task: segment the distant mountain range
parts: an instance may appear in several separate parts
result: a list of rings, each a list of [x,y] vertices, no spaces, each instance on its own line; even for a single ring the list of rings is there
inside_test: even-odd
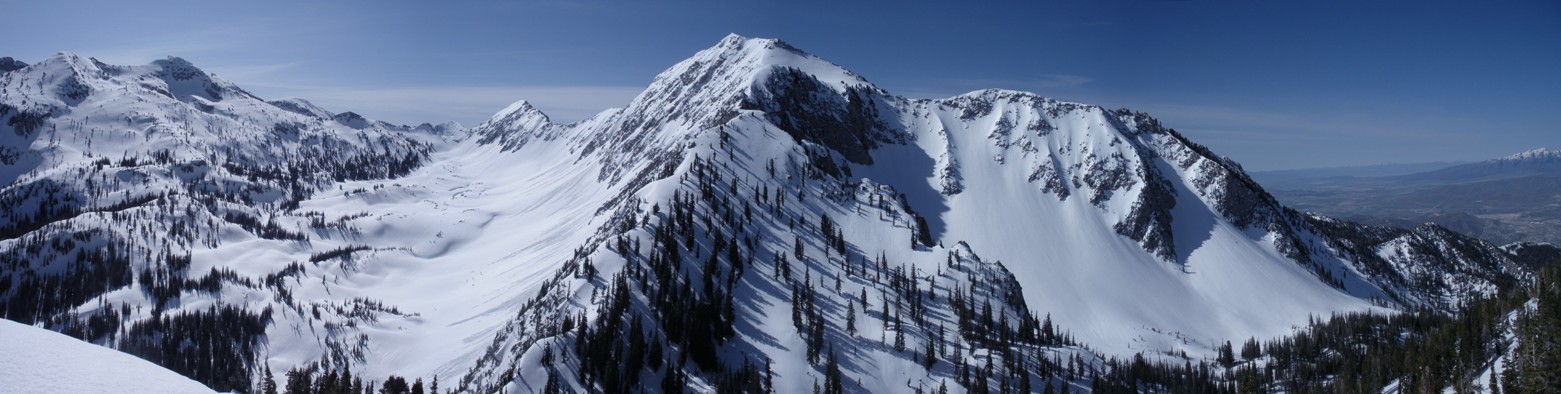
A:
[[[1282,185],[1288,182],[1299,180],[1314,180],[1324,178],[1374,177],[1405,175],[1436,170],[1468,163],[1457,161],[1441,162],[1399,163],[1368,165],[1275,170],[1250,172],[1253,178],[1270,187]]]
[[[1561,152],[1541,148],[1481,162],[1442,166],[1415,172],[1365,175],[1359,171],[1348,171],[1351,175],[1341,175],[1336,172],[1293,171],[1258,173],[1254,175],[1280,199],[1298,209],[1375,224],[1399,226],[1412,226],[1424,223],[1436,223],[1458,231],[1500,243],[1529,241],[1561,244]]]
[[[1474,182],[1529,177],[1550,177],[1561,176],[1561,151],[1540,148],[1500,158],[1460,165],[1404,176],[1409,180],[1449,182]]]

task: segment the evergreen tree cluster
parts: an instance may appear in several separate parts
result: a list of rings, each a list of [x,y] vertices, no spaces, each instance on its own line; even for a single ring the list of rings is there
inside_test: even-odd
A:
[[[1550,392],[1556,388],[1557,357],[1546,359],[1543,352],[1523,348],[1525,323],[1540,335],[1533,344],[1554,345],[1555,321],[1524,323],[1525,319],[1540,319],[1538,309],[1525,309],[1523,305],[1544,304],[1544,289],[1551,289],[1554,302],[1561,280],[1553,272],[1541,275],[1531,290],[1515,288],[1466,304],[1453,316],[1427,309],[1388,314],[1357,312],[1336,314],[1325,321],[1314,321],[1297,334],[1264,342],[1249,338],[1238,353],[1229,341],[1217,347],[1215,360],[1171,362],[1165,359],[1150,359],[1139,353],[1129,360],[1110,358],[1090,371],[1090,387],[1098,393],[1127,393],[1151,391],[1202,392],[1376,393],[1392,384],[1412,392],[1440,392],[1448,387],[1457,392],[1472,392],[1497,386],[1508,392]],[[1508,327],[1507,318],[1517,310],[1519,343],[1507,357],[1505,372],[1487,381],[1478,381],[1479,374],[1489,368],[1508,343],[1502,338]]]
[[[705,161],[696,159],[693,172],[697,195],[677,192],[659,225],[653,227],[649,249],[638,254],[639,241],[620,238],[616,249],[633,263],[612,277],[605,289],[597,318],[590,322],[581,315],[574,324],[574,349],[581,366],[576,372],[579,383],[596,391],[615,393],[628,392],[642,385],[642,371],[661,376],[662,387],[678,387],[686,382],[687,365],[723,378],[725,387],[751,387],[754,367],[750,364],[731,371],[724,370],[717,350],[735,334],[735,305],[732,296],[742,273],[753,264],[753,240],[745,231],[752,228],[751,209],[737,210],[728,194],[737,194],[736,186],[720,187],[722,177]],[[649,319],[655,329],[644,324]]]
[[[218,391],[247,391],[251,386],[252,374],[257,364],[257,351],[262,345],[266,327],[272,322],[270,308],[257,313],[233,306],[213,306],[205,310],[172,315],[160,314],[130,326],[117,343],[117,349],[142,358],[203,383]]]
[[[1500,373],[1502,391],[1509,393],[1561,393],[1561,262],[1554,262],[1541,269],[1529,291],[1532,296],[1531,300],[1518,312],[1513,329],[1517,343],[1509,354],[1505,355],[1504,364],[1505,370]],[[1492,386],[1496,383],[1493,375]]]
[[[284,381],[280,386],[267,366],[253,391],[260,394],[442,394],[437,375],[426,386],[422,377],[410,382],[404,377],[396,375],[389,375],[382,381],[368,379],[352,373],[350,365],[339,369],[330,369],[319,373],[310,368],[290,368],[283,377]]]

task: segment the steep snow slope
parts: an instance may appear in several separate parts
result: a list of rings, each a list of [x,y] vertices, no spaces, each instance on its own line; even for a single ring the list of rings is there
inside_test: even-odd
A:
[[[50,331],[0,319],[0,351],[0,381],[4,382],[6,393],[76,393],[99,392],[146,393],[211,393],[212,391],[199,383],[139,358],[90,344]]]
[[[1356,294],[1334,290],[1279,249],[1297,236],[1276,210],[1251,213],[1252,218],[1230,217],[1219,209],[1230,200],[1255,197],[1229,194],[1219,182],[1232,182],[1217,159],[1202,157],[1164,130],[1140,130],[1125,121],[1153,121],[1089,106],[1053,101],[1018,92],[984,91],[948,100],[913,102],[900,115],[915,144],[873,152],[880,163],[854,172],[870,178],[881,177],[902,189],[923,191],[910,200],[924,211],[938,213],[930,228],[942,242],[967,241],[982,255],[1006,262],[1019,280],[1031,305],[1050,312],[1063,325],[1077,329],[1083,341],[1112,354],[1185,350],[1198,355],[1225,338],[1281,335],[1312,314],[1369,307],[1369,298],[1384,295],[1352,275],[1346,266],[1334,268]],[[1286,294],[1282,297],[1253,297],[1257,294]]]
[[[407,373],[415,376],[452,375],[469,366],[500,324],[565,260],[603,224],[598,210],[615,196],[613,186],[596,180],[598,166],[593,163],[577,164],[565,150],[528,149],[508,154],[492,147],[466,144],[433,155],[432,164],[395,181],[344,182],[341,188],[363,192],[323,195],[300,204],[300,211],[365,212],[370,215],[346,220],[353,234],[338,238],[342,244],[364,245],[376,251],[371,256],[354,258],[367,264],[349,268],[347,262],[305,268],[301,288],[293,297],[315,300],[344,299],[354,295],[371,297],[417,316],[407,320],[368,329],[372,345],[368,345],[359,370],[369,374]],[[321,356],[311,344],[313,334],[272,329],[273,363],[284,365],[307,363]],[[317,275],[328,279],[330,286],[307,286],[307,282],[320,280]],[[276,349],[290,349],[288,354],[278,354]]]

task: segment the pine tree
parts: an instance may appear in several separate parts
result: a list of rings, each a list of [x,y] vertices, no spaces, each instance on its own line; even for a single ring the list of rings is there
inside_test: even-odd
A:
[[[767,392],[774,392],[773,379],[772,360],[766,357],[765,361],[765,365],[763,381],[763,385]]]
[[[905,351],[905,340],[903,328],[898,310],[895,311],[893,323],[895,333],[894,344],[894,348],[897,352],[901,352]]]
[[[794,256],[797,260],[802,261],[804,257],[804,245],[799,235],[795,237],[794,250]]]
[[[325,373],[315,383],[316,386],[314,392],[318,394],[337,394],[338,382],[338,373],[334,370],[330,370]]]
[[[353,388],[353,381],[359,378],[351,373],[350,365],[346,365],[344,369],[343,373],[338,382],[338,393],[351,393]]]
[[[271,370],[268,365],[264,368],[262,378],[259,384],[259,388],[256,390],[262,394],[278,394],[278,388]]]
[[[1041,330],[1042,342],[1049,344],[1055,344],[1055,333],[1051,318],[1049,313],[1047,313],[1042,324]]]
[[[677,381],[676,377],[677,371],[669,368],[666,372],[663,373],[660,383],[661,389],[663,393],[680,393],[680,385]],[[550,381],[554,380],[554,378],[550,377]],[[557,385],[555,381],[553,385]]]
[[[562,390],[557,376],[557,372],[549,368],[547,379],[544,386],[543,393],[546,394],[561,394]]]
[[[382,394],[410,394],[410,388],[405,379],[391,374],[381,386],[379,393]]]
[[[1230,368],[1235,363],[1233,349],[1231,343],[1227,341],[1218,348],[1218,362],[1226,368]]]
[[[857,332],[855,320],[856,322],[855,314],[854,301],[848,299],[848,308],[846,318],[846,331],[848,335],[853,335]]]
[[[1244,343],[1241,353],[1242,358],[1249,361],[1261,356],[1261,349],[1259,344],[1255,337],[1250,337],[1248,341]]]
[[[929,341],[925,346],[922,356],[922,361],[924,368],[930,371],[935,364],[937,359],[936,360],[935,348],[931,342]]]
[[[1032,393],[1032,388],[1030,378],[1028,374],[1021,371],[1018,373],[1019,385],[1019,392],[1024,393]]]
[[[285,393],[290,394],[312,394],[312,382],[308,372],[298,369],[290,369],[287,373],[287,381],[285,389]]]
[[[843,383],[843,374],[840,368],[835,351],[832,348],[829,353],[825,372],[826,378],[825,394],[844,394]]]

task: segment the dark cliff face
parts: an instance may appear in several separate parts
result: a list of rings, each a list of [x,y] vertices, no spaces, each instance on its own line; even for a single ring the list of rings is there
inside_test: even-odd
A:
[[[28,66],[28,64],[17,60],[11,57],[0,57],[0,73],[8,72],[24,68]]]
[[[811,142],[833,150],[849,161],[861,164],[873,164],[870,151],[878,147],[886,127],[880,116],[877,98],[872,90],[858,87],[848,87],[842,95],[807,73],[791,68],[780,68],[763,84],[763,90],[743,102],[743,108],[763,110],[771,122],[786,131],[796,140]]]

